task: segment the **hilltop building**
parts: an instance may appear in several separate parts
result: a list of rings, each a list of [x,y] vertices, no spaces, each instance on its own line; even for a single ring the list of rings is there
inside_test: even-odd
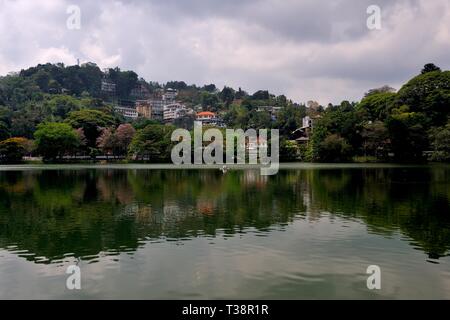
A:
[[[197,121],[201,121],[203,125],[208,125],[220,127],[225,127],[225,125],[222,119],[218,117],[215,113],[207,111],[205,111],[197,113],[196,118]]]
[[[134,119],[138,118],[138,113],[135,108],[129,107],[119,106],[115,106],[114,109],[117,112],[123,115],[125,118]]]
[[[147,99],[141,100],[136,101],[136,109],[139,115],[149,119],[153,119],[159,121],[164,121],[164,107],[170,105],[176,104],[175,100],[177,95],[177,91],[173,89],[167,89],[166,91],[160,90],[157,91]]]
[[[278,113],[282,110],[282,107],[272,106],[261,106],[257,107],[257,112],[266,112],[270,113],[271,119],[272,121],[276,121]]]
[[[101,82],[101,90],[106,93],[108,93],[115,94],[116,90],[116,84],[111,80],[107,78],[103,78]]]
[[[145,118],[150,119],[154,118],[152,116],[152,107],[150,103],[146,100],[139,100],[137,101],[136,102],[136,110],[139,116]]]
[[[184,105],[177,103],[176,103],[164,106],[164,122],[166,123],[170,123],[174,121],[176,119],[180,118],[189,114],[193,114],[193,110],[189,108],[188,108]]]
[[[171,88],[167,88],[163,96],[163,100],[167,102],[168,103],[174,103],[178,93],[177,90]]]
[[[302,127],[297,129],[291,133],[291,138],[297,142],[297,143],[302,144],[309,143],[312,132],[314,128],[315,121],[321,117],[319,116],[305,116],[302,120]]]
[[[140,82],[131,90],[130,94],[130,98],[134,100],[145,100],[150,98],[151,94],[149,90],[145,85],[144,83]]]

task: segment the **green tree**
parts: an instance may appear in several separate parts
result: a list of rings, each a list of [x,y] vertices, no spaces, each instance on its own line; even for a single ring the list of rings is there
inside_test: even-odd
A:
[[[0,163],[17,163],[21,162],[23,157],[29,150],[30,143],[28,139],[22,138],[10,138],[0,142]]]
[[[307,160],[312,162],[321,161],[320,156],[320,147],[322,142],[324,141],[328,134],[328,131],[326,126],[323,121],[318,121],[314,127],[306,152],[306,157],[305,157]]]
[[[350,103],[347,101],[343,101],[340,105],[328,107],[321,115],[322,116],[315,124],[313,131],[313,136],[318,128],[322,127],[326,134],[317,136],[316,139],[320,137],[321,141],[317,141],[316,148],[329,134],[335,134],[345,139],[347,143],[349,143],[352,148],[354,153],[356,154],[360,151],[362,143],[361,131],[363,123],[367,120],[365,117],[365,113],[355,108],[354,104]]]
[[[10,131],[8,127],[4,122],[0,122],[0,141],[6,140],[6,139],[10,138]]]
[[[37,151],[40,155],[42,155],[45,161],[53,161],[75,150],[80,144],[79,136],[75,130],[67,123],[41,123],[34,134]]]
[[[300,148],[298,144],[294,141],[287,140],[283,138],[280,142],[280,160],[283,161],[287,161],[292,162],[300,160],[301,158]]]
[[[306,110],[305,106],[300,106],[288,105],[287,107],[282,109],[277,115],[277,119],[275,125],[275,127],[279,129],[281,134],[285,136],[291,136],[292,132],[301,127],[302,127],[302,120],[306,115]]]
[[[396,94],[392,92],[380,92],[378,93],[373,93],[368,95],[364,98],[361,101],[357,106],[357,110],[366,111],[367,113],[368,119],[374,121],[379,120],[384,121],[390,113],[391,109],[396,105],[394,105]]]
[[[405,105],[408,106],[411,112],[419,112],[425,114],[425,122],[423,123],[426,127],[435,126],[443,126],[447,121],[447,117],[450,113],[450,71],[431,71],[420,75],[410,80],[398,91],[397,98],[397,106]]]
[[[406,106],[402,106],[402,107],[394,110],[392,115],[387,119],[386,124],[391,142],[391,149],[394,154],[394,159],[399,162],[414,162],[423,160],[423,153],[427,148],[428,144],[428,140],[425,128],[423,124],[425,123],[425,118],[423,114],[414,112],[409,112],[409,108]]]
[[[249,114],[249,120],[247,126],[248,128],[259,129],[268,129],[272,127],[272,120],[271,115],[269,112],[265,111],[261,111],[259,112],[253,112]]]
[[[215,93],[217,90],[216,86],[214,85],[216,84],[207,84],[209,85],[204,85],[202,89],[205,91],[212,93]],[[184,88],[180,88],[182,89],[186,89],[185,86]]]
[[[286,96],[284,95],[279,95],[276,99],[276,105],[279,107],[286,107],[288,104],[288,100]]]
[[[388,131],[384,123],[380,121],[374,121],[376,122],[371,122],[364,125],[362,133],[363,143],[364,155],[369,156],[373,156],[380,159],[386,159],[389,149],[389,138]]]
[[[61,119],[65,119],[70,112],[80,110],[82,107],[82,103],[80,100],[68,95],[53,95],[49,100],[45,102],[46,104],[51,110],[54,115],[61,118]]]
[[[204,110],[217,111],[218,106],[219,102],[218,96],[215,94],[211,93],[204,91],[206,92],[202,92],[201,97],[201,103],[204,109]]]
[[[445,127],[433,128],[430,134],[431,145],[433,149],[433,152],[431,156],[431,161],[450,161],[450,120]]]
[[[103,112],[96,110],[86,109],[77,111],[71,112],[65,122],[69,124],[75,129],[82,128],[87,141],[87,146],[90,148],[96,148],[97,140],[101,133],[104,128],[112,126],[114,122],[113,118],[109,115]]]
[[[142,129],[137,131],[129,147],[129,155],[138,160],[147,160],[153,162],[165,162],[170,159],[172,143],[171,138],[172,133],[175,128],[173,126],[157,125],[150,125]]]
[[[228,108],[231,103],[233,102],[235,95],[235,93],[233,89],[225,86],[221,92],[220,95],[220,97],[224,103],[226,108]]]
[[[36,73],[33,76],[34,80],[39,87],[43,92],[48,92],[49,88],[50,77],[49,73],[41,69]]]
[[[228,126],[236,128],[243,128],[241,129],[247,128],[249,119],[249,112],[246,108],[241,105],[236,104],[232,104],[229,111],[225,114],[224,119],[225,122]]]
[[[138,76],[135,72],[131,71],[121,71],[118,67],[113,69],[109,69],[109,76],[112,81],[117,85],[117,93],[120,99],[128,99],[132,89],[137,85],[138,81]]]
[[[396,90],[393,88],[387,85],[384,85],[384,86],[377,88],[371,89],[367,92],[365,93],[364,97],[367,97],[374,94],[387,93],[395,93]]]
[[[4,123],[8,129],[11,124],[11,120],[12,116],[13,113],[11,109],[5,106],[0,106],[0,123]],[[1,92],[1,86],[0,88],[0,94]]]
[[[11,119],[11,136],[24,137],[31,139],[32,138],[38,124],[52,117],[51,113],[43,106],[41,102],[31,102],[31,104],[27,105],[20,109],[14,112]]]
[[[170,89],[182,90],[186,89],[188,87],[186,83],[183,81],[170,81],[166,83],[165,88],[167,89],[172,88]]]
[[[319,157],[322,162],[343,162],[351,160],[351,147],[345,139],[336,134],[331,135],[327,136],[324,140],[320,145],[319,150]]]
[[[141,117],[132,122],[133,127],[137,130],[142,129],[143,129],[149,125],[155,125],[160,124],[158,121]]]
[[[441,69],[432,63],[429,63],[425,65],[422,70],[421,73],[422,74],[429,73],[427,72],[441,71]]]
[[[269,92],[266,90],[259,90],[252,95],[252,99],[255,100],[269,100],[270,96]]]

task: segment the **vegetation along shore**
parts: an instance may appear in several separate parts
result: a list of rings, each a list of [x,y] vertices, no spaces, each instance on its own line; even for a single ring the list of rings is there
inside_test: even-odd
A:
[[[276,96],[264,90],[250,94],[241,89],[226,87],[219,89],[213,84],[201,86],[189,85],[182,81],[174,81],[163,84],[145,81],[132,71],[122,71],[118,68],[101,70],[94,62],[80,65],[45,64],[0,77],[0,163],[5,164],[39,161],[56,162],[108,161],[170,163],[170,151],[174,144],[171,140],[172,131],[177,128],[192,130],[194,121],[201,121],[205,127],[256,129],[280,129],[280,160],[287,162],[418,162],[432,161],[448,162],[450,158],[450,71],[443,71],[432,63],[426,64],[420,73],[397,90],[388,86],[369,90],[359,102],[344,101],[340,104],[323,106],[316,102],[296,103],[282,95]]]

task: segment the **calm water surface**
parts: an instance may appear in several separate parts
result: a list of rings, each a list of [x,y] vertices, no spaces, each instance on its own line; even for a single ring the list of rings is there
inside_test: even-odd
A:
[[[118,298],[122,299],[189,298],[257,299],[410,298],[450,298],[450,166],[407,167],[374,165],[370,166],[293,165],[284,167],[276,176],[262,177],[257,170],[233,170],[224,175],[218,170],[169,170],[151,166],[72,166],[38,167],[28,166],[0,167],[0,298],[71,299]],[[81,268],[82,290],[72,291],[66,289],[66,267],[75,263]],[[371,291],[366,288],[366,268],[373,264],[380,266],[382,273],[382,290]]]

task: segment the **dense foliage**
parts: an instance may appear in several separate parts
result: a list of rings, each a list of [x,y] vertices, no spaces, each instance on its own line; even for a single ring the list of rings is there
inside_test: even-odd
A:
[[[415,162],[425,160],[427,153],[431,155],[430,160],[448,161],[446,141],[450,123],[449,119],[450,103],[450,71],[443,71],[432,65],[426,65],[420,74],[409,81],[396,93],[387,87],[371,90],[358,104],[349,104],[345,102],[338,106],[329,106],[322,114],[314,130],[309,152],[311,161],[337,161],[348,160],[350,156],[372,157],[377,160],[393,160],[399,162]],[[339,136],[344,140],[340,140],[341,148],[337,148]],[[344,146],[349,144],[350,150]],[[331,136],[334,143],[330,144]]]
[[[53,161],[68,154],[75,152],[77,147],[81,146],[81,140],[76,130],[66,123],[41,123],[38,127],[34,135],[35,137],[35,143],[37,148],[37,152],[43,156],[44,160]]]
[[[340,105],[329,105],[325,108],[311,100],[305,105],[295,103],[283,95],[276,96],[263,89],[250,95],[240,88],[236,89],[226,86],[221,90],[211,83],[203,86],[189,85],[182,81],[172,81],[165,84],[144,81],[134,71],[123,71],[118,68],[101,71],[94,63],[87,63],[80,66],[66,66],[62,64],[45,64],[0,77],[0,141],[3,141],[0,156],[3,162],[18,162],[24,154],[40,156],[49,161],[58,161],[69,155],[85,157],[100,155],[156,161],[167,161],[170,151],[169,126],[164,126],[156,121],[140,118],[130,122],[114,111],[113,104],[132,104],[136,99],[136,88],[146,90],[148,94],[154,94],[157,90],[174,89],[178,90],[177,100],[196,111],[212,111],[218,113],[229,128],[276,128],[281,131],[280,156],[283,161],[309,161],[340,162],[361,159],[365,161],[421,161],[425,160],[446,161],[450,159],[449,141],[450,131],[450,71],[444,71],[432,64],[426,64],[419,75],[410,80],[397,91],[388,86],[368,90],[360,102],[343,101]],[[306,116],[312,117],[314,126],[299,143],[296,134],[303,125],[302,119]],[[173,122],[175,126],[192,130],[194,117],[190,115]],[[102,90],[104,78],[114,85],[114,97]],[[16,138],[35,139],[33,143],[29,141],[29,151],[22,150]]]

